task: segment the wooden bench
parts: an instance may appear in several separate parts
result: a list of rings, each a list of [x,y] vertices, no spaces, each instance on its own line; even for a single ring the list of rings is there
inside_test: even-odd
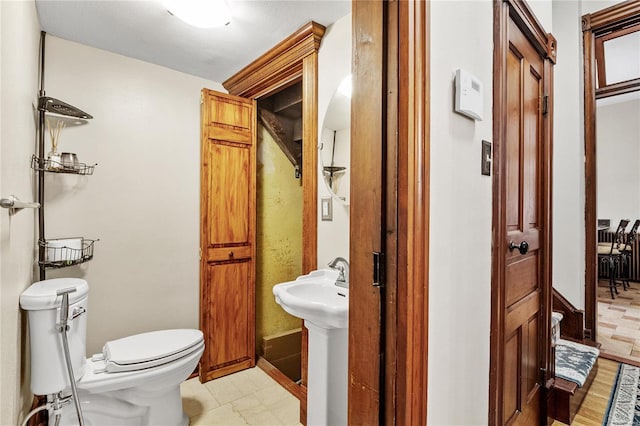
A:
[[[549,416],[563,423],[571,424],[587,393],[597,373],[597,358],[599,354],[598,345],[584,339],[582,324],[583,312],[574,308],[563,297],[561,303],[554,293],[554,311],[559,304],[563,307],[552,314],[552,339],[554,346],[555,379],[549,397]],[[571,365],[570,361],[577,358],[584,360],[577,365]],[[563,318],[567,320],[568,330],[560,327],[560,322],[565,322]]]
[[[592,366],[588,369],[588,373],[581,387],[577,382],[560,376],[557,370],[556,375],[551,393],[550,408],[551,417],[559,421],[567,424],[571,424],[587,393],[597,373],[597,354]],[[572,350],[574,356],[579,356],[579,350],[574,349],[575,345],[580,345],[593,350],[598,351],[598,349],[592,345],[576,342],[571,342],[573,346],[566,346],[564,350],[571,352]],[[560,340],[555,348],[563,344],[563,340]]]

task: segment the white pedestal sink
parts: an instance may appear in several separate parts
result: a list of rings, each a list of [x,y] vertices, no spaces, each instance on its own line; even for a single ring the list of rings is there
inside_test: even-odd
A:
[[[347,424],[348,355],[348,314],[349,294],[347,289],[334,285],[339,273],[331,269],[322,269],[300,277],[295,280],[274,286],[273,291],[277,302],[288,313],[304,320],[309,332],[308,367],[307,423],[311,426],[339,426]]]

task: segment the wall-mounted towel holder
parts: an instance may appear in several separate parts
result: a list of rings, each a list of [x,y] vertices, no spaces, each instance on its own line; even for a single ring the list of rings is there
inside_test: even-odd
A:
[[[22,202],[16,197],[12,195],[8,197],[0,199],[0,207],[5,208],[12,209],[35,208],[39,208],[41,203],[33,202]]]

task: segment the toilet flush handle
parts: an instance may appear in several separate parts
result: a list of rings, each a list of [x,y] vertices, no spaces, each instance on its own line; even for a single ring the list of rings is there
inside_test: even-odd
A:
[[[73,309],[71,320],[73,320],[83,314],[86,313],[86,309],[83,307],[77,307]]]

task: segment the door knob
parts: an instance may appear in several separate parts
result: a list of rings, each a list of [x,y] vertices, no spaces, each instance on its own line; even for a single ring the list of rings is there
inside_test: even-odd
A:
[[[519,245],[515,244],[513,241],[509,241],[509,250],[512,251],[515,249],[519,249],[520,254],[524,255],[528,252],[529,246],[527,242],[526,241],[522,241]]]

